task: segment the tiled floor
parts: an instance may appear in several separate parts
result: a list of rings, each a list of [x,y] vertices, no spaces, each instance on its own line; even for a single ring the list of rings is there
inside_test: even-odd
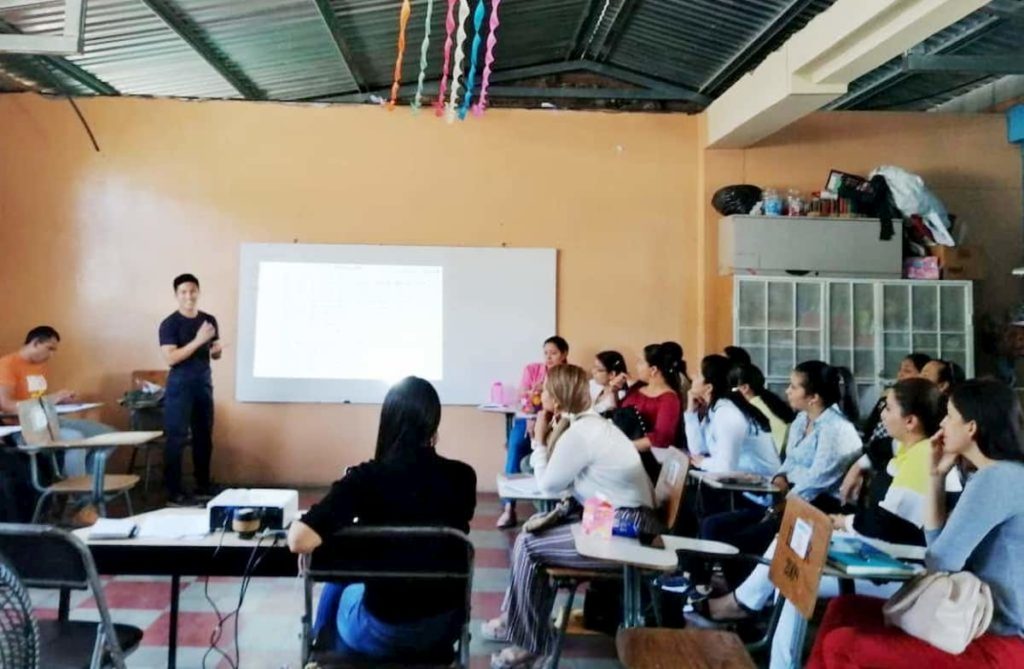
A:
[[[253,579],[247,592],[238,625],[238,640],[241,651],[241,667],[248,669],[300,668],[300,621],[302,609],[302,583],[297,579]],[[470,536],[477,550],[472,605],[472,668],[483,669],[489,665],[489,655],[502,646],[479,639],[479,623],[498,614],[508,577],[509,551],[514,534],[495,530],[494,525],[500,510],[494,495],[481,495]],[[127,659],[130,669],[159,669],[166,666],[169,613],[169,579],[134,577],[104,578],[105,590],[114,621],[136,625],[145,631],[141,646]],[[178,666],[184,669],[200,669],[218,619],[205,598],[203,579],[183,578],[180,604]],[[561,666],[570,669],[610,669],[622,666],[615,660],[614,641],[606,636],[569,637]],[[208,585],[210,595],[222,612],[235,609],[239,593],[240,579],[212,578]],[[87,594],[72,595],[72,618],[96,620],[95,602]],[[57,597],[55,592],[33,591],[34,604],[42,617],[56,617]],[[233,655],[234,627],[233,621],[223,629],[219,646]],[[205,667],[223,669],[231,665],[213,652],[207,656]]]

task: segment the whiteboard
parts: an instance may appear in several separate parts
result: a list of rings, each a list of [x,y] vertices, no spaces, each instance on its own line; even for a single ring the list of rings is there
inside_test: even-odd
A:
[[[412,373],[432,381],[443,403],[473,405],[488,401],[493,382],[518,383],[524,364],[541,359],[543,340],[556,333],[557,253],[555,249],[248,243],[240,245],[236,399],[243,402],[380,403],[392,383]]]

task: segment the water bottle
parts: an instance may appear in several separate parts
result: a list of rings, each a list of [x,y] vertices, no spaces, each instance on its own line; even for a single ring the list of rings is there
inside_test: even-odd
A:
[[[490,403],[496,405],[504,405],[504,388],[502,382],[496,381],[491,385],[490,398]]]

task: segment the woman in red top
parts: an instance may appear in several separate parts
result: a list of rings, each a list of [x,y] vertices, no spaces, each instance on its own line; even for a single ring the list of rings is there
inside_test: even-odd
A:
[[[646,346],[637,364],[637,380],[641,382],[633,386],[622,401],[622,407],[634,407],[642,417],[649,431],[644,437],[633,441],[640,452],[648,473],[655,479],[660,468],[659,464],[667,447],[677,445],[681,412],[681,399],[689,390],[690,380],[686,373],[686,365],[683,359],[683,349],[678,343],[670,341]]]

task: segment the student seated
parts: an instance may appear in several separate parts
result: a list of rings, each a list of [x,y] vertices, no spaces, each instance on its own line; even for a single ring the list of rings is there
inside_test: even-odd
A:
[[[882,600],[858,596],[843,596],[831,601],[818,633],[808,668],[901,666],[909,657],[917,664],[934,669],[946,667],[1024,667],[1024,563],[1018,558],[1024,547],[1024,499],[1019,492],[1024,486],[1024,451],[1021,440],[1022,410],[1013,391],[996,381],[972,379],[953,389],[943,426],[933,437],[924,525],[927,542],[926,565],[929,571],[969,571],[990,587],[995,611],[987,632],[969,644],[963,653],[955,657],[882,622]],[[947,514],[945,503],[945,476],[957,465],[974,469],[954,510]]]
[[[568,342],[560,336],[553,336],[544,341],[543,348],[544,361],[539,363],[530,363],[524,369],[519,389],[519,409],[527,413],[535,413],[539,408],[537,404],[548,371],[557,366],[566,363],[569,350]],[[529,453],[534,424],[533,419],[516,417],[508,439],[505,469],[506,474],[520,473],[520,463]],[[515,502],[511,500],[504,500],[504,508],[496,524],[499,529],[514,527],[518,522]]]
[[[872,476],[884,476],[887,465],[896,452],[896,444],[886,431],[884,422],[880,422],[880,430],[875,430],[875,437],[866,443],[866,452],[848,471],[841,485],[840,494],[842,501],[851,503],[856,502],[865,483]],[[954,387],[965,380],[964,370],[954,362],[934,359],[924,365],[919,376],[935,384],[944,398],[948,397]],[[962,488],[956,479],[947,482],[947,492],[957,492]],[[887,394],[883,393],[880,403],[884,406]],[[905,376],[909,379],[914,376]]]
[[[624,392],[622,388],[624,382],[628,375],[628,370],[624,357],[617,351],[610,350],[597,353],[591,372],[591,377],[589,385],[594,411],[602,414],[617,407]]]
[[[885,404],[885,397],[883,393],[862,425],[862,433],[866,445],[876,439],[887,437],[880,417]],[[902,359],[900,366],[897,371],[896,377],[897,381],[919,377],[927,364],[931,359],[929,355],[922,353],[911,353]]]
[[[688,447],[692,464],[705,471],[718,473],[741,472],[771,476],[779,470],[780,461],[772,440],[769,420],[728,382],[732,365],[726,357],[718,355],[705,356],[701,363],[701,372],[695,379],[687,397],[687,407],[684,415]]]
[[[882,420],[898,445],[897,452],[884,475],[875,477],[872,482],[871,504],[852,514],[838,514],[831,516],[835,532],[859,535],[899,544],[924,545],[923,523],[931,456],[930,435],[936,431],[945,414],[945,401],[935,384],[920,378],[911,378],[896,383],[886,394],[886,405],[882,413]],[[758,565],[747,579],[733,592],[708,600],[704,615],[715,622],[744,620],[759,612],[770,603],[775,593],[767,565]],[[797,647],[806,623],[787,606],[773,639],[771,669],[782,669],[799,665],[801,648]],[[768,561],[774,556],[775,541],[764,554]]]
[[[351,468],[334,483],[326,496],[289,527],[288,544],[293,553],[309,554],[338,530],[351,525],[447,526],[468,533],[476,502],[476,472],[467,464],[442,457],[435,451],[441,408],[437,393],[428,381],[408,376],[390,389],[383,403],[374,459]],[[460,634],[465,603],[463,585],[439,587],[435,584],[403,583],[399,585],[373,584],[327,585],[332,589],[343,588],[337,612],[332,614],[342,649],[349,649],[374,659],[404,658],[452,646]],[[322,597],[330,597],[326,587]]]
[[[683,358],[683,349],[679,344],[670,341],[646,346],[637,362],[637,378],[620,404],[623,408],[634,407],[643,419],[649,431],[642,437],[633,441],[634,445],[642,454],[645,466],[652,481],[656,479],[666,448],[678,445],[680,424],[681,400],[688,393],[691,382],[686,373],[686,364]]]
[[[765,377],[759,368],[751,364],[734,365],[730,372],[728,381],[730,388],[735,388],[749,403],[760,411],[769,421],[773,441],[780,457],[784,455],[790,425],[797,415],[788,404],[774,393],[766,388]]]
[[[70,403],[76,401],[76,394],[69,390],[60,390],[51,393],[47,377],[48,368],[47,363],[58,350],[61,339],[57,330],[50,326],[43,325],[32,328],[26,335],[23,346],[17,351],[0,358],[0,409],[3,413],[18,415],[18,402],[45,396],[55,404]],[[63,473],[68,476],[88,475],[91,471],[96,457],[101,457],[104,463],[113,449],[106,449],[101,451],[73,450],[64,452]],[[69,440],[86,438],[114,431],[113,427],[95,421],[60,417],[60,438]],[[98,515],[90,504],[79,509],[72,523],[86,525],[94,523]],[[22,433],[17,433],[14,438],[19,443],[24,443]]]
[[[549,371],[542,398],[546,410],[568,417],[568,426],[543,446],[544,434],[539,434],[531,458],[539,488],[548,492],[557,492],[571,486],[575,498],[580,501],[602,494],[614,507],[617,521],[632,522],[651,530],[659,529],[652,513],[654,502],[652,486],[643,469],[638,451],[619,429],[591,409],[586,372],[575,365],[563,365]],[[613,563],[576,554],[570,524],[562,524],[533,533],[520,532],[512,551],[511,584],[506,594],[501,616],[484,624],[482,631],[484,638],[514,644],[491,656],[491,668],[498,669],[531,667],[553,650],[551,612],[556,593],[542,567],[562,567],[615,572],[622,568]],[[538,422],[538,432],[544,432],[548,423]]]
[[[846,368],[833,367],[821,361],[807,361],[796,366],[790,376],[790,383],[786,392],[790,406],[799,413],[790,428],[786,459],[771,482],[786,495],[796,495],[828,513],[840,512],[839,488],[843,475],[862,450],[860,438],[851,421],[857,414],[852,376]],[[745,553],[761,554],[768,546],[780,527],[781,513],[764,513],[763,509],[749,508],[710,516],[703,521],[700,532],[703,538],[731,543]],[[728,563],[724,574],[731,585],[736,585],[750,573],[750,567],[746,564]]]

